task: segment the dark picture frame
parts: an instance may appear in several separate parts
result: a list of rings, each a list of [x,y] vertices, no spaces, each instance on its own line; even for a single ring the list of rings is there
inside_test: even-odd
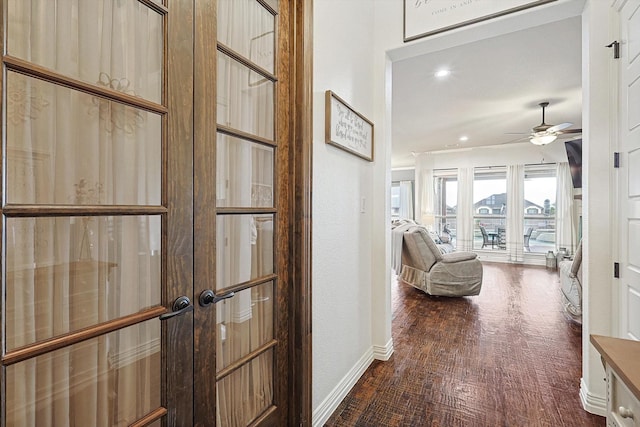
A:
[[[509,0],[491,1],[465,0],[454,1],[448,0],[403,0],[403,28],[404,42],[407,42],[498,17],[556,1],[557,0]]]

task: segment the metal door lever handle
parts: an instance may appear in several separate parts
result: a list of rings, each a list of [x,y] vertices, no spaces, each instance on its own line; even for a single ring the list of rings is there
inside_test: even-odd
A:
[[[225,293],[226,294],[217,295],[211,290],[207,289],[202,292],[199,297],[199,304],[203,307],[213,304],[221,300],[226,299],[233,297],[235,293],[233,291]]]
[[[173,312],[166,313],[159,316],[159,320],[164,320],[195,310],[190,300],[187,296],[180,296],[173,302],[172,307]]]

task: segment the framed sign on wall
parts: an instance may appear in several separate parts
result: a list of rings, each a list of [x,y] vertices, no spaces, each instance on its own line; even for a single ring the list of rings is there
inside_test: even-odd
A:
[[[333,92],[328,89],[325,93],[325,142],[349,152],[369,161],[373,161],[373,133],[374,127],[373,123],[355,110]]]
[[[497,1],[471,0],[404,0],[404,41],[406,42],[486,20],[518,11],[552,2],[557,0],[501,0]]]

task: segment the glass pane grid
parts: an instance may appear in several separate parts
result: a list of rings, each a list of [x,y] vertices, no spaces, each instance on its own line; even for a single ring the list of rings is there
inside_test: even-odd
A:
[[[249,286],[237,292],[235,296],[216,305],[216,371],[223,377],[217,381],[217,425],[249,425],[274,406],[274,368],[277,351],[274,313],[277,282],[274,278],[275,242],[274,232],[276,184],[275,84],[273,78],[275,74],[276,17],[265,5],[254,0],[219,0],[218,5],[218,48],[217,121],[222,130],[217,137],[216,206],[219,210],[216,219],[216,291],[241,286]],[[267,76],[254,70],[254,66],[271,74]]]

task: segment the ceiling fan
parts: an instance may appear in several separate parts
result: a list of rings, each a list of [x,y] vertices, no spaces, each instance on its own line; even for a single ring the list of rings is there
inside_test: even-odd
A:
[[[545,123],[545,110],[549,103],[550,102],[542,102],[538,104],[542,109],[542,121],[540,125],[533,127],[529,139],[530,142],[536,145],[545,145],[550,143],[557,139],[559,136],[567,134],[575,134],[582,133],[582,129],[567,129],[573,125],[567,122],[555,125],[550,125]]]

